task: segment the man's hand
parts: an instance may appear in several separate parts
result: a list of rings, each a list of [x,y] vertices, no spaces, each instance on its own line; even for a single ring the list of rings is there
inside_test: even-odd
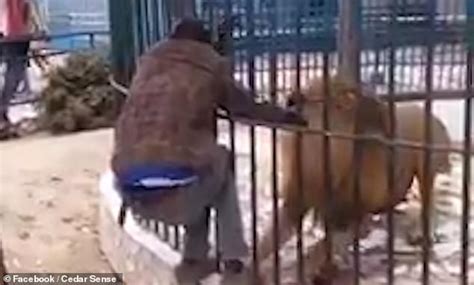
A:
[[[223,80],[226,87],[225,96],[222,97],[219,105],[232,117],[244,118],[249,120],[258,121],[265,125],[265,123],[272,124],[291,125],[306,126],[307,124],[306,120],[296,112],[281,108],[269,103],[255,103],[253,94],[248,90],[239,86],[232,80]]]

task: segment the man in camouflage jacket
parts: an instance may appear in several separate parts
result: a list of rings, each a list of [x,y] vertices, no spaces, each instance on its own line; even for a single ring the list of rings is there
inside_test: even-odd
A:
[[[208,208],[213,207],[218,212],[219,245],[226,268],[238,268],[242,265],[240,261],[247,253],[247,247],[244,241],[239,207],[229,151],[217,144],[215,133],[215,114],[218,109],[226,111],[230,116],[282,124],[305,124],[304,120],[294,114],[268,104],[256,104],[251,93],[240,87],[233,81],[229,63],[212,48],[209,34],[200,21],[185,19],[178,24],[170,37],[153,47],[140,58],[130,89],[130,96],[118,121],[115,131],[115,149],[112,161],[112,168],[116,174],[136,165],[145,165],[163,162],[191,166],[199,175],[200,181],[175,194],[176,198],[142,207],[141,214],[173,224],[183,224],[187,230],[183,262],[194,263],[206,260],[209,248],[208,239]]]

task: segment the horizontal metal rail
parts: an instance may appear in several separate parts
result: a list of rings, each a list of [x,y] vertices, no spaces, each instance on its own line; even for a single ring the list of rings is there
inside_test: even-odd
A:
[[[422,101],[426,100],[427,96],[433,99],[438,100],[463,100],[471,98],[474,98],[474,94],[468,93],[467,95],[465,91],[458,91],[452,90],[454,91],[437,91],[431,92],[428,96],[428,93],[424,92],[405,92],[396,94],[392,96],[392,100],[396,102],[418,101]],[[377,97],[387,101],[391,95],[383,94],[381,95],[377,95]]]
[[[320,129],[315,129],[297,126],[276,124],[252,120],[236,117],[230,117],[223,114],[219,114],[219,118],[226,119],[230,119],[247,125],[256,126],[260,126],[301,133],[308,135],[317,135],[330,137],[345,140],[370,141],[377,142],[387,146],[420,150],[425,150],[437,152],[450,152],[465,155],[474,155],[474,149],[468,150],[447,145],[437,144],[437,145],[418,143],[399,139],[391,140],[379,135],[370,135],[358,134],[360,135],[335,132],[331,132]]]
[[[437,144],[437,145],[418,143],[405,140],[395,139],[388,139],[380,135],[354,134],[343,133],[326,131],[322,129],[316,129],[298,126],[277,124],[246,119],[245,118],[230,116],[222,112],[218,112],[218,118],[222,119],[226,119],[252,126],[260,126],[295,132],[311,135],[317,135],[330,137],[344,140],[373,141],[390,147],[407,148],[409,149],[424,150],[439,152],[450,152],[465,155],[474,155],[474,149],[469,149],[454,147],[453,146]],[[127,88],[118,83],[110,76],[109,81],[114,88],[125,96],[129,96],[129,92]],[[459,99],[473,98],[474,96],[472,93],[467,94],[466,93]]]
[[[99,30],[97,31],[82,31],[65,33],[45,34],[36,34],[16,36],[5,36],[0,38],[0,46],[4,44],[29,41],[48,41],[56,39],[60,39],[76,37],[82,37],[87,36],[91,37],[100,36],[108,36],[110,31],[104,30]]]

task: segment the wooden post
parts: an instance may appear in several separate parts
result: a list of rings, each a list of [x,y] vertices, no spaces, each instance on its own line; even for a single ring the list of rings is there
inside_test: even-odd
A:
[[[360,44],[361,40],[361,0],[339,0],[339,19],[338,42],[339,68],[339,74],[344,78],[354,83],[359,83],[360,79],[360,52],[361,48]]]

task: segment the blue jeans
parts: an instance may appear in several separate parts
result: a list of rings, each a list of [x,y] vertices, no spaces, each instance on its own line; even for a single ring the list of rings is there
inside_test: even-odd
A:
[[[22,42],[20,43],[8,43],[3,46],[3,55],[5,59],[6,66],[6,70],[4,83],[4,87],[1,93],[0,102],[0,122],[8,122],[8,109],[10,102],[14,95],[21,81],[25,80],[26,71],[28,59],[27,56],[29,48],[29,42]]]

